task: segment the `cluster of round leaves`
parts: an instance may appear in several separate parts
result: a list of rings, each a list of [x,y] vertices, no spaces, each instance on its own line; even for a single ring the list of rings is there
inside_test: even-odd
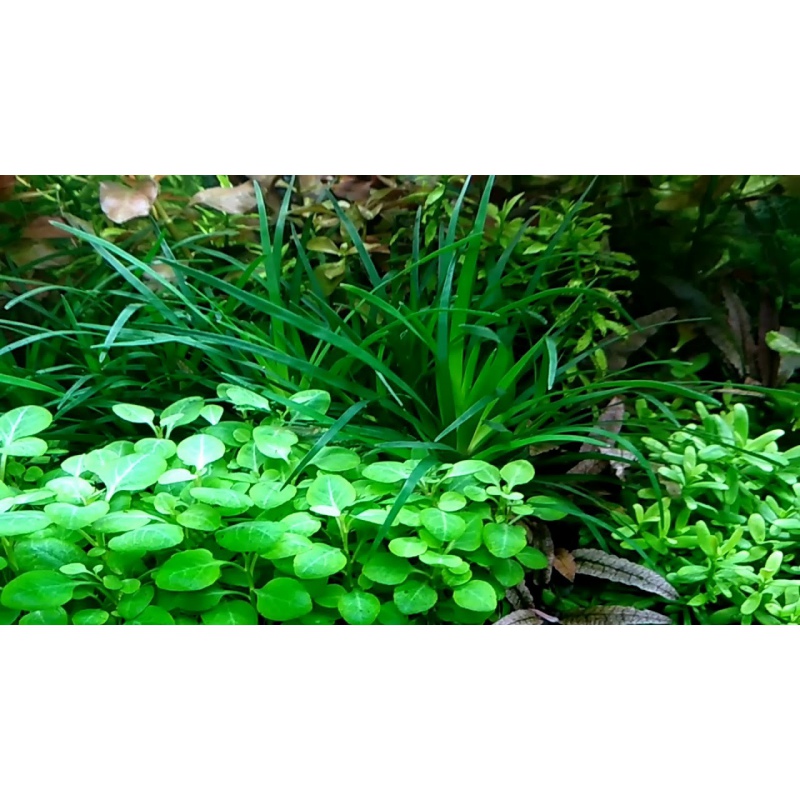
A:
[[[294,426],[299,416],[272,415],[268,400],[248,390],[231,386],[220,395],[251,420],[222,421],[224,408],[191,397],[157,416],[152,410],[127,404],[114,407],[118,417],[150,427],[155,436],[120,442],[50,465],[36,436],[52,422],[47,410],[27,406],[0,417],[0,455],[10,474],[0,485],[0,536],[6,553],[1,558],[0,622],[27,624],[103,624],[114,621],[135,624],[259,624],[259,618],[274,622],[384,624],[484,622],[494,614],[507,588],[522,580],[526,569],[543,568],[545,556],[530,546],[520,519],[529,515],[555,520],[569,512],[561,502],[545,497],[526,498],[516,488],[532,481],[535,472],[527,461],[514,461],[501,469],[477,460],[435,465],[418,476],[418,461],[363,462],[357,450],[301,442]],[[329,397],[309,391],[289,399],[325,414]],[[174,431],[194,423],[197,431],[181,438]]]

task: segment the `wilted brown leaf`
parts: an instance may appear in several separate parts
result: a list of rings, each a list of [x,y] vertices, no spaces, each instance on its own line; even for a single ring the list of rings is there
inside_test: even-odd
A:
[[[70,234],[51,225],[51,222],[57,222],[65,224],[66,220],[60,217],[40,216],[31,221],[22,231],[23,238],[32,239],[68,239],[72,238]]]
[[[12,196],[16,182],[16,175],[0,175],[0,200],[6,200]]]
[[[609,369],[613,371],[621,370],[626,366],[629,356],[642,347],[657,331],[659,326],[672,320],[677,314],[677,309],[673,307],[668,307],[636,319],[635,321],[641,330],[632,330],[629,336],[622,339],[612,336],[607,337],[600,343],[601,347],[608,341],[605,352]]]
[[[508,589],[504,595],[514,610],[525,609],[532,609],[534,606],[534,599],[524,580],[515,586]]]
[[[229,187],[215,187],[199,191],[191,198],[190,205],[199,204],[227,214],[242,214],[250,212],[257,206],[254,182],[250,180],[237,186]]]
[[[11,257],[18,267],[29,267],[34,270],[40,270],[65,266],[70,263],[70,258],[54,247],[47,240],[21,240],[9,248],[8,252]]]
[[[353,202],[362,202],[368,199],[372,188],[372,176],[339,176],[339,180],[332,186],[332,192],[336,197]]]
[[[513,611],[496,621],[493,625],[539,625],[544,624],[543,621],[537,613],[535,609],[522,609]]]
[[[562,618],[560,623],[570,625],[671,625],[672,621],[669,617],[654,611],[623,606],[599,606],[585,610],[581,613]]]
[[[99,188],[99,198],[102,211],[114,223],[121,224],[133,219],[148,216],[158,195],[158,184],[152,180],[145,180],[131,187],[115,182],[105,181],[101,182]]]
[[[672,600],[679,600],[679,595],[672,585],[668,583],[664,577],[652,570],[623,558],[610,554],[598,549],[583,548],[573,551],[577,574],[600,578],[619,583],[636,587]]]
[[[576,573],[576,564],[572,553],[563,548],[559,548],[555,551],[553,565],[554,569],[571,582],[574,581]]]

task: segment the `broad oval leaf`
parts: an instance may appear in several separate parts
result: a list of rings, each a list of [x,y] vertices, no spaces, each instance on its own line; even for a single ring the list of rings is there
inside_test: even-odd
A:
[[[420,514],[420,521],[425,529],[440,542],[457,540],[466,530],[466,524],[465,520],[453,513],[443,511],[438,508],[426,508]]]
[[[50,526],[51,522],[50,518],[44,512],[38,511],[10,511],[0,514],[0,535],[7,537],[40,532],[46,529]]]
[[[295,574],[300,578],[309,580],[327,577],[340,571],[347,565],[347,558],[341,550],[324,544],[314,543],[311,547],[296,555],[293,563]]]
[[[253,429],[253,440],[257,449],[268,458],[280,460],[288,462],[292,447],[297,444],[298,438],[290,429],[273,426],[261,426]]]
[[[111,551],[132,553],[156,551],[175,547],[183,541],[183,531],[179,526],[167,523],[157,523],[131,530],[109,540],[108,546]]]
[[[97,465],[97,473],[107,489],[106,500],[110,500],[118,491],[141,491],[156,483],[167,467],[166,461],[159,456],[147,454],[135,453],[121,457],[111,458]]]
[[[155,571],[155,583],[158,588],[168,591],[198,591],[214,584],[220,578],[220,562],[216,560],[211,552],[205,549],[197,549],[174,553],[164,564]]]
[[[58,572],[49,570],[35,570],[15,577],[4,587],[0,596],[0,602],[8,608],[31,611],[56,608],[64,605],[72,599],[75,585],[70,578]]]
[[[72,625],[102,625],[106,623],[110,617],[109,612],[101,609],[83,609],[72,615]]]
[[[202,620],[204,625],[258,625],[258,615],[256,609],[244,600],[235,599],[221,602],[218,606],[202,614]]]
[[[525,529],[518,525],[511,525],[507,523],[489,523],[484,526],[483,533],[483,540],[490,553],[498,558],[509,558],[523,551],[527,545],[527,538]]]
[[[222,458],[225,454],[225,445],[217,438],[208,434],[196,434],[183,440],[177,447],[177,457],[185,464],[193,467],[198,471],[202,470],[208,465]]]
[[[205,487],[193,487],[189,490],[191,496],[202,503],[224,509],[229,513],[241,513],[248,509],[253,505],[253,501],[245,494],[231,489],[225,489]]]
[[[456,604],[465,609],[478,612],[489,612],[494,610],[498,602],[497,595],[491,584],[480,580],[472,580],[467,583],[455,589],[453,593],[453,598]]]
[[[431,609],[436,603],[438,599],[438,594],[431,586],[418,580],[412,579],[396,587],[393,595],[394,603],[400,612],[407,615],[423,613]]]
[[[116,404],[112,406],[112,412],[117,416],[126,421],[137,424],[146,424],[151,425],[155,418],[155,411],[140,405],[121,403],[123,404]]]
[[[109,510],[109,504],[105,501],[99,500],[87,506],[79,506],[68,503],[52,503],[44,507],[44,512],[52,522],[70,531],[76,531],[89,527],[105,516]]]
[[[342,618],[350,625],[370,625],[376,620],[380,612],[381,602],[373,595],[357,589],[339,597],[337,606]]]
[[[393,484],[406,481],[411,474],[413,467],[404,463],[403,462],[377,462],[364,467],[362,474],[364,478],[380,483]]]
[[[312,610],[313,604],[309,592],[295,579],[282,577],[271,580],[261,589],[256,591],[258,612],[265,618],[272,621],[283,622],[301,617],[308,613]]]
[[[341,516],[346,509],[354,504],[356,500],[356,491],[350,482],[340,475],[321,474],[316,477],[307,491],[306,499],[312,512],[327,516]]]
[[[214,536],[221,547],[234,552],[261,552],[270,548],[280,539],[285,530],[283,522],[278,522],[257,520],[239,523],[217,532]]]
[[[280,480],[262,480],[252,486],[249,491],[249,496],[258,508],[265,510],[276,508],[293,499],[297,492],[297,488],[293,485],[284,485]]]
[[[390,551],[395,555],[400,557],[409,558],[418,556],[425,552],[428,548],[426,544],[416,537],[399,537],[390,541],[388,545]]]
[[[403,583],[412,572],[412,568],[406,559],[389,553],[377,553],[364,565],[363,573],[370,581],[385,585],[398,585]]]
[[[33,436],[43,431],[51,425],[53,418],[51,413],[45,408],[30,405],[19,407],[0,415],[0,445],[6,445],[18,439]]]
[[[503,466],[500,471],[501,478],[505,481],[510,488],[519,485],[523,485],[528,483],[533,480],[535,473],[533,466],[528,461],[522,460],[515,460]]]
[[[630,585],[672,600],[680,599],[678,592],[667,582],[665,578],[654,571],[623,558],[595,549],[578,549],[573,552],[577,573]]]

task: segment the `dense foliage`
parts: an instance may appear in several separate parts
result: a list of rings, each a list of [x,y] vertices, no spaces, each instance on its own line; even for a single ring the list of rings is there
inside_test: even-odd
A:
[[[796,180],[779,176],[511,177],[472,179],[455,176],[7,176],[0,189],[0,622],[23,624],[263,624],[274,622],[317,624],[795,624],[800,616],[800,580],[796,580],[798,455],[795,369],[800,364],[793,277],[800,254],[800,213]]]

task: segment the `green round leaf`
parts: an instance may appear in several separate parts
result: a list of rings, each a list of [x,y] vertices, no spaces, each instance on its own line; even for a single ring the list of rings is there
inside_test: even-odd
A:
[[[73,614],[72,621],[72,625],[103,625],[111,617],[107,611],[100,609],[84,609]]]
[[[323,471],[332,473],[343,472],[356,468],[361,462],[360,456],[354,451],[341,447],[323,447],[311,461],[317,468]]]
[[[20,572],[29,572],[37,570],[58,570],[62,565],[78,562],[85,559],[84,551],[74,544],[55,537],[47,537],[39,539],[25,539],[17,541],[14,546],[14,554]]]
[[[225,388],[225,393],[227,397],[236,407],[257,409],[269,412],[271,409],[269,401],[260,395],[250,390],[240,386],[230,385]]]
[[[21,617],[18,623],[20,625],[64,625],[68,624],[68,616],[66,611],[62,608],[52,608],[33,611]]]
[[[557,521],[565,518],[570,512],[563,501],[558,498],[542,495],[538,495],[529,498],[527,502],[533,508],[532,515],[538,518],[547,521]]]
[[[455,512],[463,509],[466,505],[466,498],[460,493],[452,491],[445,491],[439,499],[437,505],[440,510],[447,512]]]
[[[295,496],[297,492],[297,488],[293,485],[288,485],[284,486],[282,482],[277,480],[262,480],[252,486],[249,491],[249,496],[258,508],[266,510],[276,508],[292,500]]]
[[[362,471],[363,477],[369,480],[387,484],[393,484],[403,482],[409,477],[412,471],[412,467],[400,462],[390,462],[379,462],[366,466]]]
[[[196,549],[175,553],[160,567],[155,572],[155,583],[158,588],[169,591],[196,591],[212,585],[220,578],[220,562],[215,559],[210,551],[203,549]]]
[[[67,503],[52,503],[44,507],[44,512],[52,522],[70,531],[82,530],[94,524],[109,512],[109,504],[104,501],[97,501],[87,506],[78,506]]]
[[[489,552],[497,558],[508,558],[521,552],[527,545],[526,531],[520,525],[512,525],[505,523],[487,523],[483,530],[483,539]]]
[[[108,534],[113,533],[123,533],[137,529],[146,525],[150,522],[156,521],[152,515],[140,510],[129,510],[112,512],[94,523],[91,528],[92,533]]]
[[[225,445],[216,437],[206,434],[196,434],[183,440],[177,447],[177,457],[185,464],[194,468],[198,471],[202,470],[208,465],[224,457],[225,453]]]
[[[109,454],[107,458],[103,456],[96,466],[96,472],[107,488],[107,501],[118,491],[141,491],[156,483],[159,477],[166,471],[167,465],[165,460],[159,456],[147,454],[136,453],[115,458]]]
[[[502,559],[497,561],[492,565],[491,570],[493,577],[504,587],[509,588],[518,585],[524,578],[525,573],[523,568],[517,561],[509,559]]]
[[[284,622],[301,617],[311,612],[313,606],[310,594],[297,580],[290,578],[275,578],[267,583],[262,589],[256,591],[258,612],[265,618],[273,621]]]
[[[153,438],[145,438],[137,441],[134,448],[136,453],[149,454],[158,456],[167,460],[171,459],[176,454],[177,446],[173,440]]]
[[[0,596],[0,602],[8,608],[30,611],[57,608],[64,605],[72,599],[75,584],[66,576],[58,572],[50,570],[37,570],[21,574],[14,578],[4,587]]]
[[[269,560],[276,560],[296,555],[311,548],[312,542],[305,536],[297,534],[283,533],[279,539],[273,544],[269,546],[262,551],[258,551],[260,555]]]
[[[108,545],[109,549],[119,552],[147,552],[168,549],[176,546],[182,542],[184,537],[182,529],[176,525],[165,523],[158,523],[149,525],[124,533],[109,540]]]
[[[501,468],[500,473],[501,477],[507,484],[511,488],[518,485],[523,485],[528,483],[533,480],[535,473],[533,466],[528,461],[522,460],[517,460],[507,464]]]
[[[363,568],[363,574],[373,582],[385,585],[398,585],[403,583],[412,571],[412,567],[405,559],[389,553],[378,553],[370,558]]]
[[[73,476],[50,479],[46,484],[46,488],[55,493],[55,501],[63,503],[71,503],[83,505],[95,494],[96,490],[92,483],[82,478]]]
[[[258,625],[258,615],[255,608],[244,600],[233,599],[235,600],[224,601],[214,608],[202,614],[202,620],[205,625]]]
[[[352,625],[371,625],[377,618],[380,611],[380,601],[373,595],[359,590],[355,590],[342,596],[338,602],[338,608],[344,620]]]
[[[253,429],[253,440],[258,450],[268,458],[280,460],[287,462],[293,446],[297,444],[298,438],[291,430],[274,426],[261,426]]]
[[[494,589],[489,583],[479,580],[473,580],[454,590],[453,597],[454,601],[461,607],[470,611],[483,612],[492,612],[496,607],[498,602],[496,593]]]
[[[123,420],[138,424],[152,424],[155,418],[155,412],[148,408],[139,405],[122,403],[112,406],[112,412]]]
[[[239,523],[217,532],[215,536],[218,543],[223,547],[234,552],[261,552],[268,549],[278,542],[284,532],[285,527],[283,522],[279,522],[259,520]]]
[[[426,508],[420,514],[420,521],[425,529],[440,542],[453,541],[457,539],[465,532],[466,526],[465,520],[455,514],[443,511],[438,508]]]
[[[319,415],[326,415],[331,405],[331,396],[327,391],[321,390],[303,390],[292,395],[289,399],[294,405],[298,405],[309,409]],[[299,420],[313,420],[313,418],[307,415],[292,409],[294,419]]]
[[[435,605],[438,599],[437,593],[431,586],[418,580],[412,579],[395,588],[393,597],[395,605],[400,612],[407,615],[421,613],[429,610]]]
[[[196,477],[192,472],[185,468],[176,468],[165,471],[158,479],[158,485],[168,485],[185,482],[193,481]]]
[[[321,474],[316,477],[307,491],[306,499],[312,512],[327,516],[341,516],[346,509],[354,504],[356,500],[356,492],[352,484],[340,475]]]
[[[202,487],[192,487],[189,491],[190,495],[201,503],[211,506],[221,508],[231,514],[238,514],[244,512],[253,505],[253,501],[246,495],[240,492],[229,489]]]
[[[321,521],[305,512],[297,512],[288,515],[282,518],[281,523],[284,529],[290,533],[306,536],[310,536],[320,530],[321,526]]]
[[[184,510],[175,518],[178,524],[190,529],[208,532],[213,532],[218,530],[222,524],[220,512],[216,509],[210,507],[199,503],[195,503]]]
[[[379,623],[385,625],[408,625],[409,621],[408,616],[400,612],[393,601],[389,601],[381,604],[378,620]]]
[[[313,592],[312,596],[315,604],[331,609],[338,607],[338,602],[346,592],[345,588],[338,584],[327,584],[323,587]]]
[[[459,569],[465,566],[465,562],[459,557],[455,555],[436,553],[431,551],[427,551],[419,556],[420,561],[425,564],[432,566],[443,566],[452,569]]]
[[[16,408],[0,416],[0,445],[5,446],[18,439],[33,436],[48,428],[52,422],[52,414],[42,407],[29,405]]]
[[[163,608],[156,606],[149,606],[139,615],[134,619],[127,622],[126,624],[139,625],[171,625],[175,624],[175,620],[169,612]]]
[[[0,452],[9,456],[35,458],[43,455],[47,452],[48,446],[47,442],[39,438],[32,437],[19,439],[5,445],[0,446]]]
[[[516,558],[521,564],[529,569],[539,570],[540,569],[546,569],[549,565],[549,561],[546,555],[541,551],[535,548],[527,546],[520,552],[516,554]]]
[[[347,565],[347,558],[341,550],[328,545],[314,543],[311,547],[296,555],[293,563],[295,574],[301,579],[314,579],[327,577],[342,570]]]
[[[416,557],[423,553],[428,549],[426,544],[416,537],[399,537],[390,541],[388,545],[389,550],[395,555],[406,558]]]
[[[6,537],[29,534],[43,531],[50,526],[51,522],[50,518],[44,513],[39,511],[9,511],[4,513],[0,513],[0,531],[2,531],[2,536]]]
[[[117,606],[117,611],[123,619],[128,620],[136,618],[150,604],[153,599],[155,594],[155,590],[152,584],[146,584],[133,594],[123,597],[119,602]]]

